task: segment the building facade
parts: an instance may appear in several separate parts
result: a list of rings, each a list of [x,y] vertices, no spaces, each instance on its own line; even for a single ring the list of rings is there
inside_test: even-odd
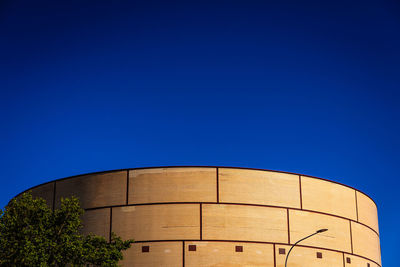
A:
[[[288,266],[293,267],[307,266],[344,267],[358,266],[369,267],[381,266],[379,234],[376,203],[365,194],[351,187],[320,178],[297,174],[265,170],[225,167],[156,167],[119,170],[81,175],[52,181],[30,189],[33,195],[45,198],[50,206],[58,208],[61,197],[78,196],[85,211],[83,218],[84,233],[93,233],[110,239],[111,231],[125,239],[134,239],[135,243],[124,254],[123,266],[153,267],[157,266],[186,267],[213,266],[260,266],[283,267],[286,255],[292,244],[319,229],[326,228],[326,232],[311,237],[294,248],[289,257]]]

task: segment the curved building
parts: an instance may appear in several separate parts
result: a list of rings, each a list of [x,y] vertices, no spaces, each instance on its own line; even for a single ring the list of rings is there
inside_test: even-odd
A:
[[[50,182],[31,188],[33,195],[45,198],[51,207],[60,206],[60,198],[74,195],[80,198],[82,207],[86,210],[83,219],[85,233],[93,233],[109,238],[112,231],[124,239],[132,239],[136,241],[125,254],[122,266],[169,266],[173,267],[226,266],[260,266],[283,267],[286,255],[292,244],[319,229],[328,228],[327,232],[318,234],[302,242],[291,251],[288,263],[290,267],[303,266],[350,267],[355,266],[376,267],[381,265],[377,208],[373,200],[365,194],[351,187],[327,180],[304,175],[265,170],[224,167],[157,167],[119,170],[80,175]]]

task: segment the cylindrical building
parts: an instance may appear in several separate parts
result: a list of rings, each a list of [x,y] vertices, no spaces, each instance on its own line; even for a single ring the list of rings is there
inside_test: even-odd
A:
[[[45,198],[50,206],[59,207],[60,197],[78,196],[85,211],[83,219],[85,233],[93,233],[109,238],[111,231],[125,239],[134,239],[135,243],[124,254],[123,266],[169,266],[173,267],[226,266],[260,266],[283,267],[286,255],[292,244],[319,229],[327,227],[328,231],[309,238],[294,248],[289,257],[288,266],[293,267],[307,266],[346,267],[358,266],[369,267],[381,266],[377,207],[372,199],[358,190],[329,180],[298,174],[265,170],[225,167],[156,167],[119,170],[87,174],[52,181],[32,188],[33,195]]]

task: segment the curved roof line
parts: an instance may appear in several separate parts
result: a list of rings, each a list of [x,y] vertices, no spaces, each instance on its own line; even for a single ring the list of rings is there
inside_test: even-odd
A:
[[[328,179],[309,175],[291,172],[277,170],[263,169],[259,168],[241,167],[224,166],[190,165],[183,165],[181,166],[155,166],[145,167],[129,168],[109,170],[94,172],[85,173],[56,179],[46,182],[40,184],[27,189],[20,193],[15,196],[14,198],[28,191],[41,186],[54,182],[75,178],[82,176],[88,175],[108,173],[112,172],[132,170],[148,169],[163,168],[226,168],[239,169],[250,170],[267,171],[272,172],[289,174],[309,177],[326,181],[347,187],[357,191],[363,194],[369,198],[375,205],[377,208],[377,205],[373,198],[364,192],[351,186],[338,182]]]

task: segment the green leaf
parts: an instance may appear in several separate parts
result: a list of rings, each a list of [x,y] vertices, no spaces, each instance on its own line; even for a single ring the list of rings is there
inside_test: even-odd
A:
[[[44,199],[40,198],[33,198],[31,192],[27,192],[11,200],[7,207],[3,210],[0,209],[0,266],[16,266],[20,267],[31,266],[85,266],[88,264],[98,266],[117,266],[118,262],[123,258],[122,252],[130,247],[134,240],[128,240],[124,241],[113,233],[112,234],[111,242],[107,242],[104,237],[92,235],[85,236],[81,234],[82,223],[81,218],[84,212],[80,205],[79,200],[75,197],[61,199],[61,204],[59,209],[51,210]]]

